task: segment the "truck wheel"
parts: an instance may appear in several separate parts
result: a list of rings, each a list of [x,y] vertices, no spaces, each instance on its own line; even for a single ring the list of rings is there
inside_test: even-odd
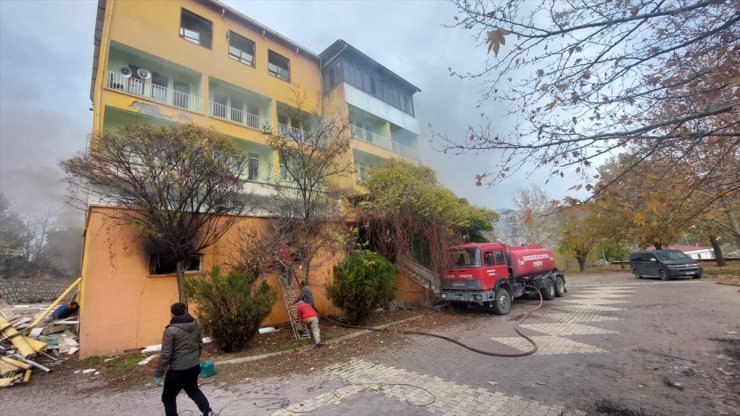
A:
[[[639,272],[637,268],[636,267],[633,271],[634,276],[638,279],[642,279],[642,277]]]
[[[499,288],[495,294],[495,299],[493,303],[493,308],[494,314],[499,315],[505,315],[509,313],[511,309],[512,304],[512,300],[511,296],[508,291],[504,288]]]
[[[565,284],[563,278],[560,276],[556,276],[555,281],[555,296],[557,297],[561,297],[565,295],[566,291]]]
[[[666,281],[670,280],[670,278],[664,269],[660,269],[658,273],[661,280]]]
[[[553,279],[548,278],[544,278],[544,286],[541,290],[542,294],[542,297],[546,300],[550,300],[554,299],[555,295],[555,285],[552,280]]]

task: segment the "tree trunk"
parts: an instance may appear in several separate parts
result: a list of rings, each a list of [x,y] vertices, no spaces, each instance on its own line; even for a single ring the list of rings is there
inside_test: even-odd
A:
[[[179,302],[187,304],[185,293],[184,279],[185,277],[186,262],[179,259],[176,263],[176,271],[178,292]]]
[[[720,245],[717,236],[711,236],[709,237],[710,243],[714,251],[717,266],[725,266],[726,263],[722,253]]]
[[[625,266],[624,259],[620,257],[620,269],[623,270],[625,269]]]
[[[654,244],[655,250],[662,250],[663,248],[662,244],[658,242],[655,242]]]
[[[582,273],[585,269],[585,264],[586,260],[585,256],[576,256],[577,261],[579,266],[579,269]]]
[[[722,203],[729,222],[732,229],[735,242],[737,248],[740,249],[740,226],[734,214],[729,205],[723,197]]]

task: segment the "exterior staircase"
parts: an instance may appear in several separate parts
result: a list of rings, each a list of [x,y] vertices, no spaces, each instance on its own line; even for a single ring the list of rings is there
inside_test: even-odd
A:
[[[396,266],[402,273],[410,278],[424,288],[430,291],[430,294],[434,295],[439,293],[441,281],[438,275],[418,263],[409,256],[400,256],[396,262]]]
[[[297,297],[293,288],[290,282],[286,282],[284,278],[278,277],[281,287],[283,298],[290,320],[294,335],[297,340],[310,338],[310,334],[308,329],[305,325],[301,331],[298,325],[297,305],[292,304]]]

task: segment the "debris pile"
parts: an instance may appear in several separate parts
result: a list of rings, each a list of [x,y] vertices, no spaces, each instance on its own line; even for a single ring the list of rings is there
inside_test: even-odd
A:
[[[28,382],[34,369],[50,373],[51,368],[61,363],[65,356],[70,356],[79,350],[76,333],[79,321],[70,319],[64,320],[55,320],[48,316],[58,301],[49,305],[21,305],[9,306],[4,300],[0,299],[0,387],[6,387]]]

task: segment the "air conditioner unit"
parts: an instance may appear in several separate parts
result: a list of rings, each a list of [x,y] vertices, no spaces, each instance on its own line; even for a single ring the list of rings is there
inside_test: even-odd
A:
[[[151,73],[148,69],[144,68],[138,68],[136,72],[139,78],[143,79],[144,80],[151,78]]]
[[[119,69],[119,73],[125,78],[128,78],[132,76],[133,75],[133,71],[128,65],[124,65]]]

